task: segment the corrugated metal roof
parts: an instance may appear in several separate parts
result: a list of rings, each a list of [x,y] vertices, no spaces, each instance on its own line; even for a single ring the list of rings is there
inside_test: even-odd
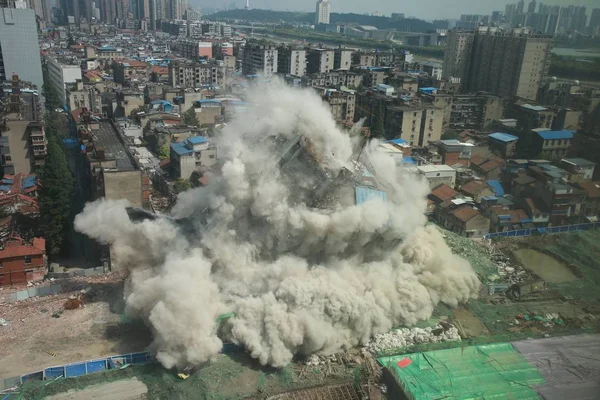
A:
[[[572,139],[574,135],[574,131],[567,130],[563,130],[561,131],[550,131],[536,132],[542,139],[547,140]]]
[[[192,154],[194,152],[193,149],[190,149],[186,147],[184,143],[172,143],[171,145],[171,149],[181,156],[182,155]]]
[[[531,400],[540,398],[533,387],[543,384],[545,380],[535,367],[530,364],[513,347],[510,343],[499,343],[487,345],[473,346],[379,358],[378,362],[391,371],[393,375],[409,400],[460,399],[510,399]]]
[[[518,140],[518,137],[506,133],[502,133],[499,132],[491,134],[487,137],[503,142],[509,142],[513,141]]]
[[[547,110],[545,107],[533,105],[527,104],[521,105],[522,108],[528,109],[534,111],[543,111]]]
[[[191,144],[200,144],[205,143],[208,141],[205,137],[201,136],[195,136],[187,139]]]
[[[387,202],[388,198],[386,192],[375,189],[359,186],[355,186],[355,201],[356,205],[359,205],[373,199],[379,198],[380,199]]]

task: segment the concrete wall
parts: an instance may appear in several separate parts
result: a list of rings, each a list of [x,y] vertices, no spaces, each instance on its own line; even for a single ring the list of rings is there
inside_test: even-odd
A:
[[[32,156],[29,145],[29,139],[27,131],[27,127],[30,121],[9,121],[9,130],[1,135],[8,137],[11,160],[6,163],[10,165],[12,163],[14,167],[14,172],[9,169],[5,169],[5,173],[15,174],[20,173],[28,174],[31,173],[31,160]]]
[[[141,171],[137,170],[131,171],[117,171],[113,172],[104,170],[104,180],[105,198],[114,200],[121,199],[126,199],[135,207],[142,207],[142,192]]]

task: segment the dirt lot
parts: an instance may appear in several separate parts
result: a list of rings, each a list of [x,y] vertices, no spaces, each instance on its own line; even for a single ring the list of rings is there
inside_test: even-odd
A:
[[[71,293],[31,299],[15,303],[0,305],[0,316],[8,321],[9,325],[0,328],[0,378],[8,378],[52,366],[130,352],[143,351],[149,343],[150,335],[142,324],[123,321],[122,281],[112,281],[108,278],[104,281],[93,280],[88,284],[92,289],[90,294],[84,300],[84,307],[73,310],[64,310],[64,304]],[[58,311],[63,311],[59,318],[52,317]]]
[[[146,385],[141,382],[136,378],[123,380],[110,383],[92,386],[80,391],[72,391],[52,396],[47,400],[128,400],[145,399],[148,391]]]
[[[489,332],[485,325],[472,312],[468,310],[463,307],[459,307],[454,310],[455,319],[459,328],[461,332],[468,337],[477,337],[489,334]]]

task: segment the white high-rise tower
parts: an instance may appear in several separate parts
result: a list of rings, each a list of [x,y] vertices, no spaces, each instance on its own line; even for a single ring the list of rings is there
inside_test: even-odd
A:
[[[329,24],[330,22],[331,4],[329,0],[318,0],[316,4],[316,14],[315,23],[316,25],[321,24]]]
[[[246,5],[245,9],[248,10],[250,9],[250,0],[246,0]]]

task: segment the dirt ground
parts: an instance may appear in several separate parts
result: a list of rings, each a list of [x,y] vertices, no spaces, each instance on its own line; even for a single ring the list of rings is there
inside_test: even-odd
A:
[[[8,378],[31,372],[35,372],[47,367],[125,353],[143,351],[149,343],[150,337],[149,333],[143,324],[123,321],[122,281],[91,283],[91,294],[84,298],[84,307],[73,310],[64,310],[64,304],[72,293],[36,298],[9,304],[0,304],[0,316],[8,321],[9,325],[0,328],[0,378]],[[59,318],[52,317],[58,311],[63,311]]]
[[[470,311],[463,307],[459,307],[454,310],[455,319],[459,328],[459,331],[468,337],[476,337],[489,334],[488,330],[481,320]]]
[[[140,381],[136,378],[124,380],[104,384],[91,386],[80,391],[70,391],[66,393],[58,394],[51,397],[47,400],[127,400],[146,399],[148,390],[145,384]]]

